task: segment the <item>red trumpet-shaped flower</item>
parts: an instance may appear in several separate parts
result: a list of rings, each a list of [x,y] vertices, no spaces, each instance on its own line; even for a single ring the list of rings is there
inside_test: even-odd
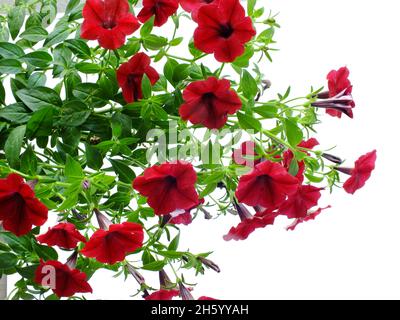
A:
[[[172,290],[161,289],[157,291],[156,291],[149,295],[145,297],[145,300],[171,300],[175,297],[178,297],[180,293],[179,290],[172,289]]]
[[[168,18],[174,14],[177,10],[179,6],[178,0],[143,0],[143,6],[142,10],[138,13],[138,19],[143,23],[150,19],[154,15],[154,26],[160,27],[167,22]]]
[[[122,64],[117,71],[117,80],[119,85],[122,89],[123,96],[126,102],[129,103],[142,99],[142,82],[144,73],[148,78],[153,86],[159,79],[159,75],[156,70],[150,66],[151,59],[144,53],[137,53],[127,62]]]
[[[315,220],[317,216],[319,216],[323,210],[330,208],[330,206],[329,206],[325,208],[319,208],[315,211],[314,212],[310,212],[304,217],[295,219],[293,223],[286,228],[288,232],[289,231],[294,231],[299,224],[310,221],[311,220]]]
[[[171,213],[171,218],[168,223],[177,225],[181,224],[186,225],[188,225],[192,223],[192,216],[191,211],[197,208],[199,205],[204,203],[204,198],[202,199],[200,199],[197,205],[187,210],[180,210],[174,213]]]
[[[252,206],[261,206],[267,209],[275,209],[285,201],[288,195],[294,194],[297,191],[299,180],[289,174],[285,168],[280,164],[269,161],[265,161],[260,163],[249,173],[241,177],[236,192],[236,196],[239,202]]]
[[[98,40],[100,45],[104,48],[114,50],[122,46],[125,42],[126,36],[131,34],[138,29],[140,25],[137,19],[129,10],[129,5],[127,0],[87,0],[82,12],[84,19],[81,29],[81,37],[88,40]]]
[[[261,162],[261,159],[259,158],[257,153],[255,149],[256,149],[256,144],[252,141],[247,141],[242,143],[240,148],[239,149],[235,149],[232,156],[233,160],[236,164],[250,167],[254,167],[254,165],[256,165]]]
[[[220,80],[214,77],[210,77],[206,80],[193,82],[187,86],[183,93],[184,104],[180,106],[179,113],[183,120],[188,120],[194,124],[201,124],[210,129],[221,129],[226,123],[228,114],[233,114],[239,110],[242,106],[241,101],[236,92],[230,88],[230,82],[224,79]]]
[[[195,47],[204,52],[209,54],[213,53],[217,61],[222,62],[232,62],[244,53],[244,46],[252,37],[257,34],[252,24],[251,18],[246,16],[244,9],[238,0],[220,0],[218,3],[214,3],[209,5],[203,6],[198,10],[198,26],[195,31],[194,36],[194,43]]]
[[[23,178],[16,174],[10,174],[6,179],[0,179],[0,221],[2,221],[3,227],[4,229],[13,233],[18,236],[26,235],[31,230],[33,225],[40,226],[46,222],[48,217],[48,208],[36,198],[34,192],[28,184],[24,182]]]
[[[75,248],[79,242],[86,242],[86,238],[79,233],[75,226],[71,223],[60,223],[55,226],[48,229],[47,233],[44,234],[37,237],[37,239],[40,243],[44,243],[50,246],[59,246],[60,248],[71,249]]]
[[[199,201],[198,195],[195,188],[195,184],[197,179],[197,175],[191,164],[180,161],[172,163],[167,162],[163,164],[152,166],[144,171],[144,175],[136,178],[133,182],[133,188],[146,197],[149,205],[154,210],[157,215],[162,215],[169,214],[177,210],[187,210],[198,205]]]
[[[143,227],[139,224],[128,222],[123,222],[125,223],[110,225],[109,230],[97,230],[85,245],[81,253],[87,257],[94,258],[100,262],[104,263],[113,264],[124,260],[127,254],[133,252],[137,249],[142,247],[144,238]]]
[[[344,183],[343,187],[347,193],[354,194],[358,190],[364,186],[366,182],[370,177],[372,172],[375,168],[375,164],[377,157],[376,150],[368,153],[360,157],[355,163],[354,168],[344,168],[340,167],[335,169],[339,171],[346,174],[351,175],[351,177]]]
[[[70,268],[67,264],[63,264],[57,261],[49,261],[45,262],[41,261],[35,272],[35,282],[42,286],[51,288],[58,297],[70,297],[78,293],[85,293],[92,292],[92,289],[87,280],[86,274],[76,269]]]
[[[180,0],[180,4],[184,10],[192,14],[192,19],[197,22],[198,20],[198,12],[200,8],[206,5],[213,4],[218,4],[219,0]]]

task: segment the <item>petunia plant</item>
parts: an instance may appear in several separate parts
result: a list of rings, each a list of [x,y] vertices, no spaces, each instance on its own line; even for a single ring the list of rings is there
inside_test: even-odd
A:
[[[180,242],[180,228],[196,228],[196,222],[201,219],[226,225],[226,234],[221,234],[221,241],[244,240],[258,229],[273,225],[277,219],[288,219],[288,231],[314,219],[330,206],[320,204],[322,195],[342,186],[346,192],[353,194],[365,185],[375,167],[376,151],[366,153],[349,166],[337,155],[318,146],[317,128],[324,117],[356,116],[349,71],[345,66],[328,73],[326,87],[313,88],[300,97],[291,97],[290,88],[276,97],[271,94],[271,81],[264,76],[264,66],[271,62],[275,49],[275,31],[279,26],[274,15],[266,11],[264,1],[214,0],[145,0],[139,4],[137,0],[70,0],[64,12],[57,14],[57,1],[52,0],[17,1],[0,16],[0,163],[0,276],[16,274],[20,276],[9,296],[13,299],[75,299],[90,298],[92,277],[100,269],[112,270],[116,276],[132,277],[138,282],[131,295],[149,300],[210,298],[197,291],[195,277],[208,272],[220,272],[217,252],[204,240],[204,252],[193,252]],[[224,216],[234,214],[237,218],[237,226],[228,225]],[[150,282],[149,273],[158,273],[159,283]]]

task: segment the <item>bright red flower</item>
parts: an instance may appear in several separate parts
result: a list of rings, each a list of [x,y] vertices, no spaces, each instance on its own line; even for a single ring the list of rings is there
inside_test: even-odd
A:
[[[183,93],[184,104],[182,104],[179,110],[180,116],[185,120],[189,120],[194,124],[201,124],[210,129],[221,129],[226,123],[228,114],[233,114],[239,110],[242,106],[241,100],[235,91],[230,88],[230,81],[224,79],[220,80],[214,77],[210,77],[206,80],[198,81],[193,82],[187,86]]]
[[[204,52],[209,54],[213,53],[217,61],[222,62],[232,62],[244,53],[244,46],[252,37],[257,34],[252,24],[251,18],[246,16],[244,9],[238,0],[221,0],[217,3],[214,3],[209,5],[203,6],[198,10],[198,26],[195,31],[194,36],[194,43],[195,47]]]
[[[131,34],[138,29],[140,25],[137,19],[129,10],[129,5],[127,0],[87,0],[82,12],[84,19],[81,29],[81,37],[88,40],[98,40],[101,47],[112,50],[114,50],[124,45],[126,36]]]
[[[46,222],[48,217],[48,208],[36,198],[34,192],[30,186],[24,182],[23,178],[17,174],[12,173],[6,179],[0,179],[0,221],[2,221],[3,227],[4,229],[13,233],[18,236],[24,235],[31,231],[33,225],[40,226]]]
[[[232,156],[234,162],[239,165],[247,166],[252,167],[257,164],[261,162],[261,158],[257,158],[258,155],[255,149],[256,149],[256,144],[252,141],[247,141],[242,143],[240,149],[235,149]]]
[[[297,192],[289,196],[287,200],[279,207],[279,214],[285,215],[289,218],[304,218],[307,216],[308,210],[316,206],[321,196],[321,189],[310,185],[303,185],[298,188]]]
[[[299,181],[298,179],[290,175],[287,171],[281,164],[269,161],[265,161],[260,163],[249,173],[241,177],[236,192],[236,196],[239,202],[252,206],[261,206],[267,209],[275,209],[285,201],[287,196],[293,194],[297,191]]]
[[[144,235],[143,228],[140,224],[128,222],[123,222],[125,223],[111,225],[108,230],[103,230],[101,229],[96,231],[85,245],[81,253],[87,257],[94,258],[103,263],[113,264],[124,260],[127,254],[133,252],[137,249],[142,247]]]
[[[161,289],[159,290],[154,292],[145,298],[145,300],[171,300],[175,297],[178,297],[180,293],[179,290],[169,290]]]
[[[352,84],[348,78],[350,73],[349,69],[347,67],[343,67],[337,70],[332,70],[327,76],[329,92],[329,97],[331,98],[336,96],[342,93],[345,95],[351,95],[352,91]],[[341,118],[342,112],[334,109],[327,109],[326,111],[330,116]],[[351,107],[355,107],[354,101],[350,101],[349,103]],[[351,108],[348,112],[351,119],[353,115]]]
[[[205,296],[202,296],[197,299],[201,301],[202,299],[203,301],[210,300],[219,300],[217,299]]]
[[[199,199],[195,188],[195,184],[197,179],[197,175],[192,165],[189,163],[180,161],[171,163],[167,162],[160,165],[155,165],[145,170],[144,175],[136,178],[133,182],[133,188],[146,197],[149,205],[154,210],[157,215],[169,214],[177,210],[187,210],[198,205]]]
[[[192,223],[192,219],[191,210],[196,209],[199,205],[204,203],[204,198],[202,199],[200,199],[197,205],[187,210],[180,210],[183,212],[179,213],[179,211],[176,215],[172,214],[171,213],[172,218],[170,219],[168,223],[177,225],[181,224],[186,225],[188,225]]]
[[[289,170],[291,163],[294,158],[294,153],[290,150],[288,150],[283,153],[283,164],[286,169]],[[298,147],[312,150],[315,146],[319,145],[319,142],[314,138],[310,138],[309,140],[303,141],[298,145]],[[304,161],[298,161],[298,166],[299,168],[297,173],[296,178],[298,178],[300,182],[303,182],[304,178],[303,173],[304,175],[305,167]],[[302,152],[308,154],[307,152],[302,150]]]
[[[87,280],[86,274],[76,269],[71,269],[67,264],[63,264],[57,261],[49,261],[45,262],[41,261],[39,265],[35,272],[35,282],[42,286],[50,286],[54,293],[59,297],[70,297],[78,293],[92,293],[92,289]],[[56,275],[54,279],[52,279],[52,275]]]
[[[37,239],[40,243],[44,243],[50,246],[59,246],[60,248],[71,249],[75,248],[79,242],[86,242],[86,238],[79,233],[74,224],[70,223],[60,223],[55,226],[48,229],[47,233],[38,236]]]
[[[184,10],[192,14],[192,19],[197,22],[198,20],[198,12],[201,7],[207,5],[212,4],[216,4],[220,1],[218,0],[180,0],[180,4]]]
[[[138,13],[138,19],[143,23],[150,19],[154,15],[155,17],[154,22],[154,26],[159,27],[166,23],[169,17],[176,13],[179,6],[178,0],[143,0],[143,6],[142,10]]]
[[[354,194],[358,190],[364,186],[366,182],[370,177],[372,172],[375,168],[375,164],[377,157],[376,150],[368,153],[362,156],[356,161],[353,169],[341,168],[337,168],[337,170],[351,175],[351,177],[344,183],[343,187],[347,193]]]
[[[241,221],[236,227],[232,227],[228,233],[228,234],[223,237],[225,241],[235,240],[236,241],[243,240],[247,239],[250,234],[259,228],[264,228],[269,225],[273,225],[278,214],[272,212],[269,210],[264,210],[266,211],[259,212],[255,215],[247,218]]]
[[[127,62],[122,64],[117,71],[117,80],[119,85],[122,89],[123,96],[126,102],[129,103],[142,99],[142,83],[143,75],[146,74],[150,81],[153,86],[159,79],[159,75],[156,70],[150,66],[151,59],[144,53],[137,53]]]
[[[295,219],[293,223],[286,228],[288,232],[289,231],[294,231],[299,224],[310,221],[311,220],[315,220],[316,217],[321,214],[322,211],[331,207],[329,206],[325,208],[319,208],[314,212],[308,213],[306,216],[306,217]]]

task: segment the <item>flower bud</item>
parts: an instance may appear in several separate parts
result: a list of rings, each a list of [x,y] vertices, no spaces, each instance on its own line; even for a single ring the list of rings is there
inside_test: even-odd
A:
[[[212,261],[203,257],[198,257],[198,260],[201,261],[202,264],[215,271],[218,273],[220,272],[220,270],[219,266]]]
[[[173,287],[174,287],[174,283],[171,281],[166,272],[165,273],[164,269],[163,269],[159,271],[159,275],[160,287],[162,289],[167,289]]]
[[[323,153],[322,156],[324,158],[334,163],[339,164],[339,165],[343,163],[343,160],[342,159],[338,157],[327,153]]]
[[[339,111],[347,115],[348,117],[353,118],[352,108],[354,107],[354,101],[351,94],[346,94],[347,89],[346,89],[333,97],[321,98],[317,101],[310,104],[314,107],[327,109],[331,109]],[[323,94],[319,94],[318,97],[323,96],[321,97],[325,97],[325,95]]]
[[[113,223],[104,215],[97,209],[95,207],[94,211],[96,215],[97,220],[100,228],[104,230],[108,230],[110,225]]]
[[[67,260],[66,264],[69,268],[74,269],[75,269],[77,261],[78,254],[79,253],[75,250],[72,254]]]
[[[183,300],[194,300],[193,296],[192,295],[188,289],[180,282],[179,281],[179,286],[180,296],[182,299]]]
[[[234,199],[234,206],[241,220],[244,221],[244,220],[252,218],[253,216],[247,208],[242,204],[238,203],[236,199]]]

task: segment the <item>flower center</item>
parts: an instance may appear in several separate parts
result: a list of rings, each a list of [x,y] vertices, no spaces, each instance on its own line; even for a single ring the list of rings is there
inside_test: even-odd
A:
[[[228,38],[233,34],[234,30],[230,24],[229,23],[227,24],[221,24],[219,27],[219,32],[220,36],[224,38]]]
[[[210,4],[211,3],[215,1],[213,0],[202,0],[203,3]]]
[[[172,187],[176,185],[177,183],[177,179],[174,177],[169,175],[165,178],[166,184],[170,187]]]
[[[103,28],[111,30],[112,29],[115,27],[116,27],[116,23],[115,21],[107,20],[109,21],[104,21],[102,24]]]
[[[203,102],[207,103],[211,103],[212,101],[212,99],[213,101],[215,97],[214,93],[210,92],[206,92],[208,93],[203,94],[202,98]]]

